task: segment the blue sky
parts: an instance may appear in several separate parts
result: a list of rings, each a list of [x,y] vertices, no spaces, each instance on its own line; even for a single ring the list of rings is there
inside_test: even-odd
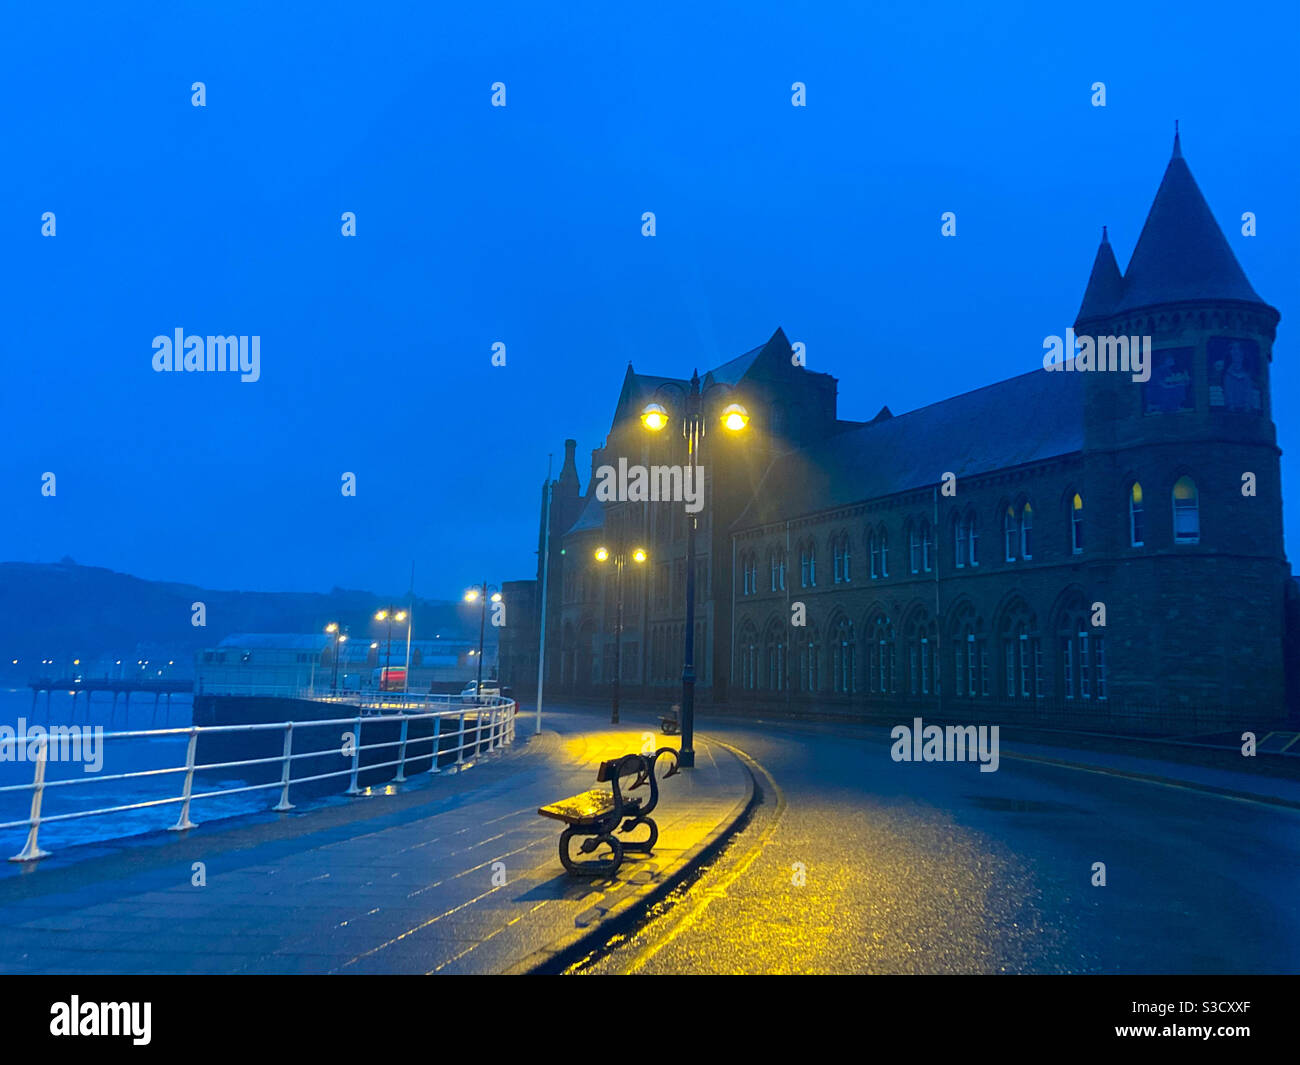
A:
[[[625,367],[685,376],[761,344],[778,325],[807,346],[810,367],[839,377],[841,416],[866,419],[887,403],[896,413],[1034,368],[1046,334],[1062,334],[1077,310],[1103,222],[1125,267],[1169,156],[1174,118],[1181,119],[1185,157],[1256,290],[1283,313],[1273,368],[1274,414],[1282,447],[1289,556],[1300,552],[1295,349],[1300,141],[1292,116],[1299,21],[1296,4],[1185,4],[1159,12],[1134,5],[906,4],[815,10],[797,4],[657,5],[307,5],[162,3],[114,13],[98,5],[52,5],[10,14],[0,50],[4,344],[1,559],[54,561],[63,556],[144,576],[241,589],[403,591],[414,558],[420,594],[454,596],[471,582],[533,575],[538,496],[549,454],[576,436],[585,487],[587,450],[603,441]],[[152,337],[175,330],[261,336],[261,381],[151,372]],[[1258,215],[1258,237],[1242,238],[1237,220],[1246,209]],[[958,238],[939,237],[941,212],[958,214]],[[341,212],[357,212],[358,237],[340,237]],[[41,472],[58,474],[58,496],[40,497]],[[358,474],[357,498],[340,496],[342,471]],[[790,107],[792,82],[806,82],[808,107]],[[57,213],[57,238],[40,237],[43,211]],[[508,107],[489,106],[494,81],[506,83]],[[1107,107],[1090,106],[1092,82],[1106,82]],[[190,106],[192,82],[206,83],[207,107]],[[657,237],[640,236],[645,210],[657,214]],[[490,366],[493,342],[507,344],[507,366]]]

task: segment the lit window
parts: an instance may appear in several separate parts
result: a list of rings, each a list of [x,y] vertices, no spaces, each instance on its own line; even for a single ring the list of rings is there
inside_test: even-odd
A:
[[[1144,516],[1143,495],[1140,483],[1135,482],[1131,487],[1129,508],[1130,514],[1130,530],[1131,546],[1144,546]]]
[[[1185,543],[1195,543],[1199,541],[1199,513],[1197,488],[1191,478],[1183,476],[1173,486],[1174,536],[1176,542]]]
[[[1083,549],[1083,530],[1082,526],[1083,512],[1083,503],[1080,495],[1076,493],[1073,497],[1071,511],[1071,545],[1073,554],[1081,554]]]

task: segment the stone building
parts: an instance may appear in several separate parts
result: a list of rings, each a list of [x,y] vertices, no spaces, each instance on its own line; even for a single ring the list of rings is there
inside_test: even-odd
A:
[[[705,504],[698,514],[696,667],[701,701],[867,711],[908,707],[940,715],[969,715],[983,706],[1045,714],[1130,708],[1210,716],[1283,712],[1285,658],[1296,654],[1283,617],[1296,616],[1295,589],[1283,551],[1280,475],[1269,374],[1279,313],[1255,293],[1213,217],[1174,139],[1174,151],[1126,271],[1121,273],[1104,231],[1074,327],[1082,347],[1070,365],[1033,371],[896,417],[886,408],[868,423],[839,420],[835,378],[808,371],[780,329],[766,344],[703,375]],[[684,615],[685,507],[680,503],[602,500],[593,489],[600,466],[683,463],[680,410],[689,381],[637,373],[629,365],[606,442],[594,451],[587,495],[580,492],[572,443],[553,491],[547,682],[555,696],[604,693],[612,677],[617,610],[616,570],[593,560],[596,547],[645,546],[649,559],[623,569],[622,683],[626,692],[666,704],[680,691]],[[1149,338],[1149,375],[1097,367],[1119,362],[1120,343],[1100,338]],[[751,413],[748,428],[733,439],[715,420],[723,404],[736,401]],[[666,408],[668,430],[649,433],[639,416],[649,402]]]

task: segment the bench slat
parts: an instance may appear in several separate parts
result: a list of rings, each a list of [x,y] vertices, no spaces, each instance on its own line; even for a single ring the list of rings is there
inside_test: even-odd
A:
[[[594,823],[614,810],[614,802],[612,794],[608,789],[594,789],[538,808],[538,814],[571,824],[581,825]]]

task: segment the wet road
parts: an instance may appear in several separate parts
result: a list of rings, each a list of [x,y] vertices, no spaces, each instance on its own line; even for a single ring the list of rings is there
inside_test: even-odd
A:
[[[894,763],[885,728],[832,732],[816,725],[746,724],[707,726],[705,732],[750,757],[764,801],[719,859],[659,914],[582,970],[597,973],[973,973],[1004,972],[1215,973],[1300,971],[1300,811],[1010,758],[1005,750],[998,772],[983,773],[972,763]],[[1105,863],[1106,886],[1092,886],[1096,862]]]

